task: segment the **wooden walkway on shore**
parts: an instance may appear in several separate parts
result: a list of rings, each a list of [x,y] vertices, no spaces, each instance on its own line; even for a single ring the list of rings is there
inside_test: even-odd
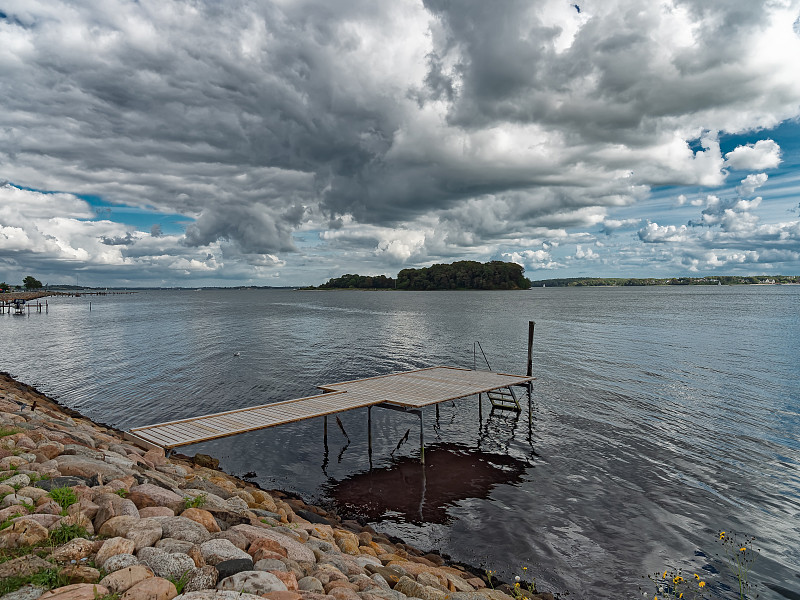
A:
[[[317,386],[326,392],[320,395],[278,402],[135,428],[125,434],[126,438],[145,447],[154,447],[168,449],[312,418],[321,417],[358,408],[378,406],[411,412],[419,415],[421,420],[423,407],[512,386],[527,386],[533,377],[449,367],[428,368],[351,381]]]

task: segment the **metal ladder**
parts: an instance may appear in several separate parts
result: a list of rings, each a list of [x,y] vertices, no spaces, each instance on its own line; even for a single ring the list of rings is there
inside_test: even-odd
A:
[[[491,403],[493,408],[504,410],[508,410],[516,412],[521,412],[521,406],[518,398],[513,388],[511,386],[486,393]],[[479,341],[475,341],[473,351],[473,369],[476,371],[477,353],[478,348],[481,353],[489,371],[493,371]]]

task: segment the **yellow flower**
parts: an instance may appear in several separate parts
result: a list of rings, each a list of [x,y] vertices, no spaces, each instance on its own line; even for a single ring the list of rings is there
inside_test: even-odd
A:
[[[684,580],[681,576],[677,576],[673,578],[673,583],[677,584],[683,582]]]
[[[741,553],[742,552],[744,552],[748,549],[745,547],[744,547],[740,548]]]
[[[658,600],[657,596],[654,595],[653,600]]]
[[[694,577],[698,580],[699,580],[699,576],[696,574],[694,574]]]
[[[725,532],[723,531],[721,532],[720,533],[720,539],[724,539],[725,535]]]
[[[523,571],[524,571],[528,569],[526,566],[524,566],[522,567]]]
[[[667,572],[666,569],[662,577],[665,578],[667,577]]]
[[[518,582],[516,582],[515,584],[515,588],[516,586],[517,588],[520,587],[520,583]]]
[[[683,593],[680,593],[679,598],[679,600],[683,598]]]
[[[699,587],[701,588],[705,587],[706,583],[704,581],[700,581],[698,584]]]

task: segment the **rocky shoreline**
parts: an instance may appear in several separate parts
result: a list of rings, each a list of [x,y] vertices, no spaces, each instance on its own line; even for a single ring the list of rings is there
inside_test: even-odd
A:
[[[297,600],[510,600],[515,596],[551,600],[551,594],[533,594],[522,586],[499,585],[460,565],[448,564],[441,556],[419,550],[359,524],[276,490],[267,491],[218,470],[216,460],[205,455],[165,457],[163,451],[142,449],[126,441],[118,430],[97,424],[5,374],[0,374],[0,595],[0,599],[85,600],[194,600],[219,598]]]

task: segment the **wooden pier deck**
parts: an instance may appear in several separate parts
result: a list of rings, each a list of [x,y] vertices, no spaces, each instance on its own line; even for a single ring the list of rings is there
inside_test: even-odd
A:
[[[433,367],[345,382],[317,386],[326,392],[320,395],[278,402],[135,428],[125,434],[126,438],[143,446],[169,449],[246,432],[365,407],[380,405],[405,410],[412,410],[420,415],[423,407],[511,386],[527,385],[534,377],[448,367]]]

